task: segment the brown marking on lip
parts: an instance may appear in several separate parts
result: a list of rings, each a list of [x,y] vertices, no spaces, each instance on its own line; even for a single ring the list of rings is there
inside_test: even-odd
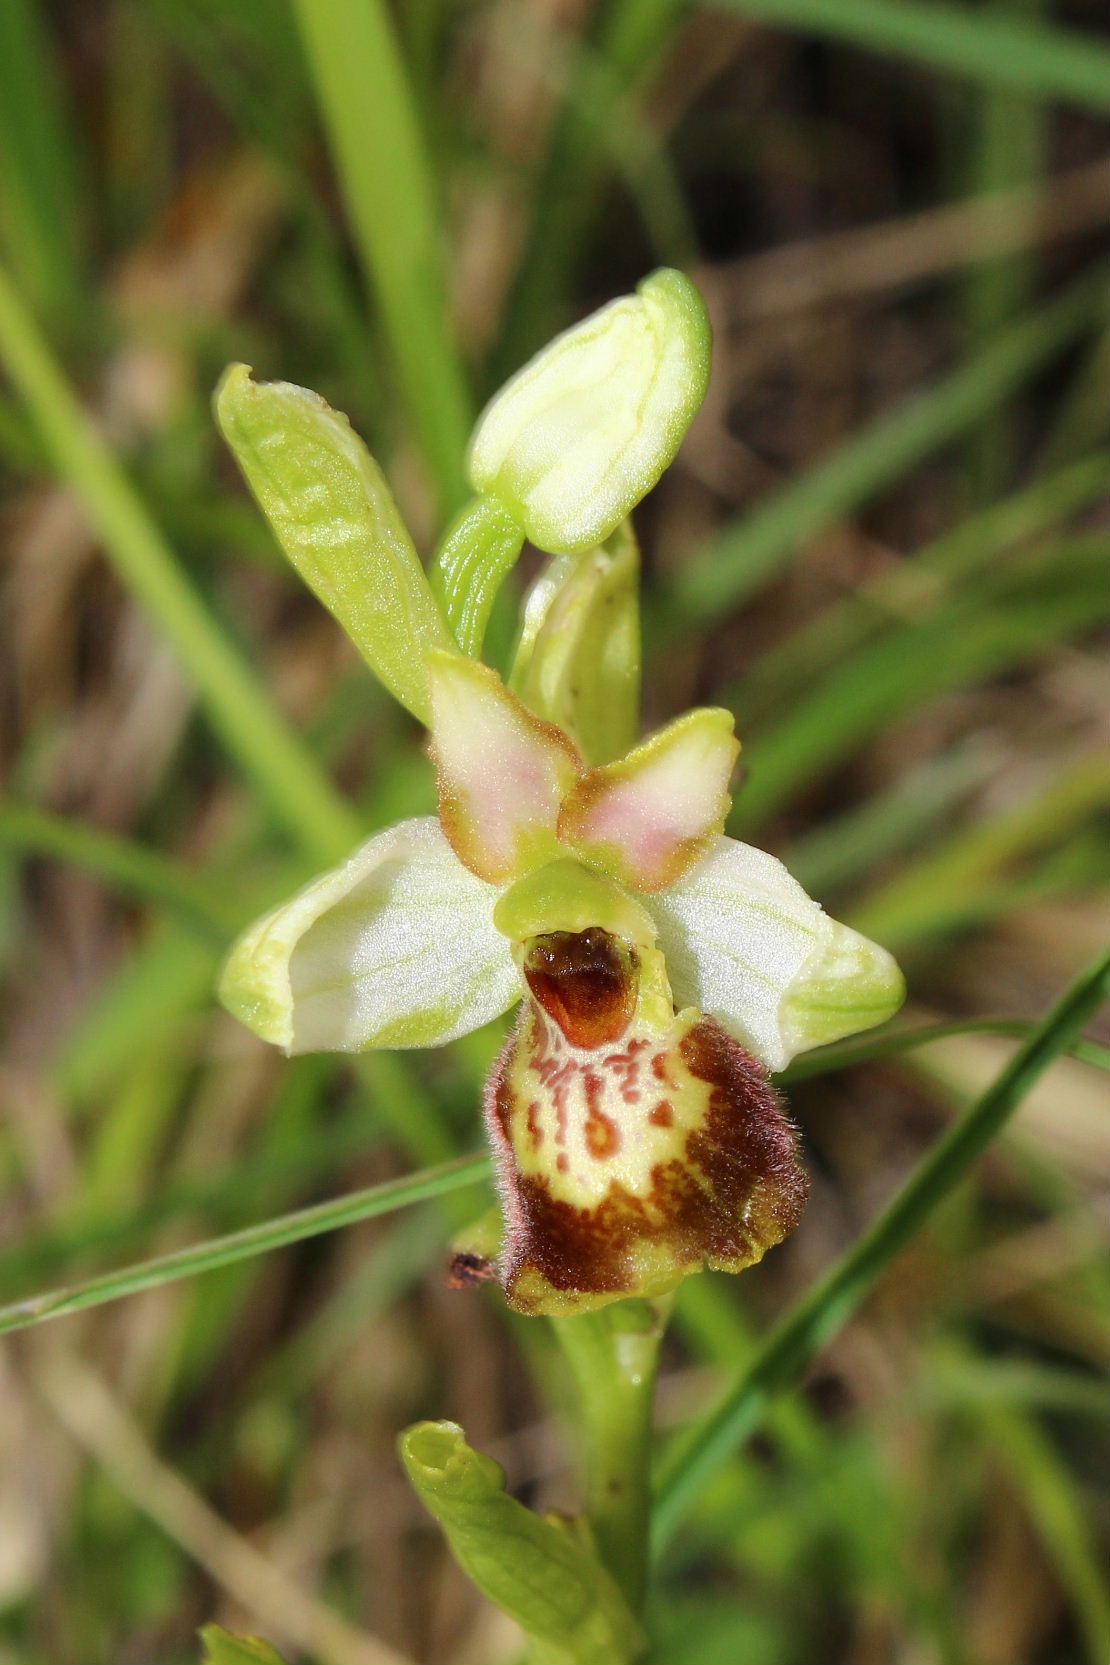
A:
[[[528,1107],[526,1124],[529,1137],[534,1149],[538,1149],[542,1141],[542,1131],[538,1119],[540,1111],[539,1101],[532,1100]]]
[[[708,1085],[709,1097],[704,1123],[688,1135],[683,1158],[655,1164],[648,1193],[639,1196],[615,1180],[597,1206],[584,1209],[553,1195],[546,1177],[519,1173],[509,1138],[514,1093],[508,1074],[518,1039],[510,1039],[492,1075],[487,1096],[487,1116],[496,1152],[506,1221],[503,1281],[509,1303],[521,1311],[572,1310],[578,1295],[587,1307],[594,1299],[636,1292],[641,1285],[637,1257],[640,1246],[665,1240],[677,1277],[703,1263],[734,1271],[753,1263],[796,1226],[809,1186],[796,1158],[796,1134],[760,1064],[711,1019],[702,1018],[681,1038],[677,1049],[690,1074]]]
[[[621,1145],[621,1132],[616,1123],[601,1109],[600,1102],[604,1085],[602,1080],[594,1071],[588,1071],[583,1078],[583,1086],[587,1107],[587,1117],[583,1129],[586,1146],[590,1156],[597,1160],[603,1160],[618,1153]]]
[[[551,932],[532,939],[525,957],[522,972],[535,999],[574,1046],[590,1049],[621,1039],[634,1013],[637,988],[636,957],[623,941],[597,926],[582,932]]]
[[[660,1100],[653,1108],[649,1114],[649,1121],[655,1125],[666,1128],[673,1125],[674,1117],[673,1107],[668,1100]]]

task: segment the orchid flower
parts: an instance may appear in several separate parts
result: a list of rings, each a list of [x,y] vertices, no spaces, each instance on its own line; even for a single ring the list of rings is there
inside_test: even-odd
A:
[[[794,1229],[806,1197],[794,1130],[769,1079],[798,1052],[885,1020],[902,1000],[902,979],[887,951],[827,916],[773,856],[723,835],[738,745],[728,711],[693,709],[638,744],[629,745],[638,675],[635,546],[624,518],[671,459],[705,388],[709,343],[700,296],[679,273],[664,272],[555,341],[497,395],[478,423],[469,458],[475,496],[448,534],[428,583],[381,475],[343,418],[303,389],[253,383],[244,366],[228,372],[216,404],[221,425],[289,557],[347,628],[384,683],[429,729],[440,811],[383,830],[249,929],[232,950],[220,987],[225,1005],[256,1033],[291,1053],[441,1046],[521,1004],[521,1013],[492,1073],[484,1105],[505,1220],[497,1271],[510,1304],[526,1314],[586,1311],[627,1295],[659,1295],[703,1265],[740,1271]],[[490,569],[500,576],[526,536],[554,557],[528,599],[509,685],[476,657],[491,597]]]

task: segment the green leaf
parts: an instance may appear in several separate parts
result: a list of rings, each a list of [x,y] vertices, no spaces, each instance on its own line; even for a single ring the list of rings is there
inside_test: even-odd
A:
[[[490,612],[500,585],[516,561],[523,545],[524,533],[518,521],[495,498],[481,497],[472,500],[460,513],[447,532],[431,569],[432,587],[441,604],[448,623],[463,653],[480,656]]]
[[[625,521],[605,544],[582,555],[556,555],[532,587],[523,610],[522,630],[509,680],[509,686],[535,714],[560,726],[574,738],[589,765],[603,764],[623,755],[634,744],[639,726],[641,655],[639,615],[639,551],[630,523]]]
[[[658,610],[660,633],[676,634],[680,624],[717,620],[769,581],[803,545],[840,517],[852,512],[941,446],[951,444],[1078,336],[1090,330],[1103,315],[1101,272],[1097,290],[1089,273],[913,398],[876,418],[789,483],[722,528],[677,573]],[[816,0],[830,15],[835,9],[824,0]]]
[[[471,442],[467,468],[474,490],[500,497],[535,545],[551,553],[582,553],[608,538],[671,462],[705,393],[709,372],[711,331],[703,300],[694,285],[679,271],[663,268],[642,281],[635,295],[621,297],[559,336],[523,367],[492,400],[480,417]]]
[[[451,327],[444,259],[443,215],[415,101],[398,44],[390,8],[381,0],[295,0],[294,8],[357,252],[370,283],[397,377],[444,510],[452,512],[464,497],[461,465],[471,413],[464,370]]]
[[[214,399],[218,423],[289,561],[341,624],[387,689],[425,724],[430,717],[424,656],[432,648],[453,650],[454,645],[385,479],[344,415],[333,410],[315,393],[285,382],[254,384],[248,367],[237,363],[225,372]]]
[[[272,1646],[259,1638],[251,1636],[236,1636],[217,1625],[213,1624],[201,1628],[200,1635],[205,1649],[202,1665],[284,1665],[282,1658]]]
[[[442,1526],[456,1560],[484,1595],[523,1628],[547,1665],[620,1665],[637,1657],[643,1645],[638,1625],[583,1535],[552,1517],[541,1517],[506,1494],[504,1473],[493,1460],[470,1449],[460,1427],[450,1422],[422,1422],[404,1432],[398,1446],[408,1476],[425,1506]]]

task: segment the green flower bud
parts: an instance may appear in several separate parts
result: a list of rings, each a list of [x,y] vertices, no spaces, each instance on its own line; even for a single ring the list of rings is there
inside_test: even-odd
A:
[[[499,497],[538,547],[554,554],[585,551],[604,541],[655,483],[673,459],[707,388],[710,356],[710,329],[704,304],[695,286],[681,272],[662,268],[640,283],[635,295],[619,298],[555,339],[511,379],[484,410],[471,442],[467,468],[474,490]]]
[[[521,633],[509,680],[510,689],[538,716],[563,728],[574,739],[588,765],[609,763],[632,747],[638,731],[640,691],[639,553],[630,522],[624,522],[605,545],[579,555],[556,555],[532,587],[523,610]]]

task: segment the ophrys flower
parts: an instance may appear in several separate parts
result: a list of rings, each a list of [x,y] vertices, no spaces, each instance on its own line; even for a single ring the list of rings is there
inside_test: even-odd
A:
[[[225,386],[220,415],[248,476],[287,548],[393,690],[430,728],[440,811],[385,830],[250,929],[231,953],[220,991],[229,1008],[261,1036],[294,1052],[441,1045],[524,1003],[487,1088],[486,1121],[497,1160],[506,1231],[498,1267],[509,1301],[523,1312],[581,1311],[628,1294],[659,1294],[704,1264],[739,1271],[796,1224],[806,1192],[792,1130],[768,1078],[798,1051],[884,1020],[900,1003],[902,982],[889,954],[823,913],[773,856],[723,836],[737,746],[729,712],[694,709],[615,759],[611,754],[634,701],[634,548],[616,524],[669,458],[705,383],[688,284],[671,273],[647,297],[610,308],[616,335],[589,320],[524,371],[482,418],[471,455],[479,497],[451,531],[440,591],[459,639],[480,640],[473,607],[491,527],[501,562],[515,525],[559,554],[530,604],[509,690],[492,669],[456,649],[381,477],[341,419],[301,390],[256,388],[241,373]],[[624,367],[617,386],[641,390],[642,420],[609,421],[589,445],[589,411],[604,405],[604,366],[642,339],[645,362]],[[553,447],[570,425],[590,464],[581,493]],[[292,429],[302,473],[290,488],[273,466]],[[333,549],[312,520],[328,492],[335,503]],[[394,588],[376,597],[352,586],[350,549],[359,549],[364,583]]]

